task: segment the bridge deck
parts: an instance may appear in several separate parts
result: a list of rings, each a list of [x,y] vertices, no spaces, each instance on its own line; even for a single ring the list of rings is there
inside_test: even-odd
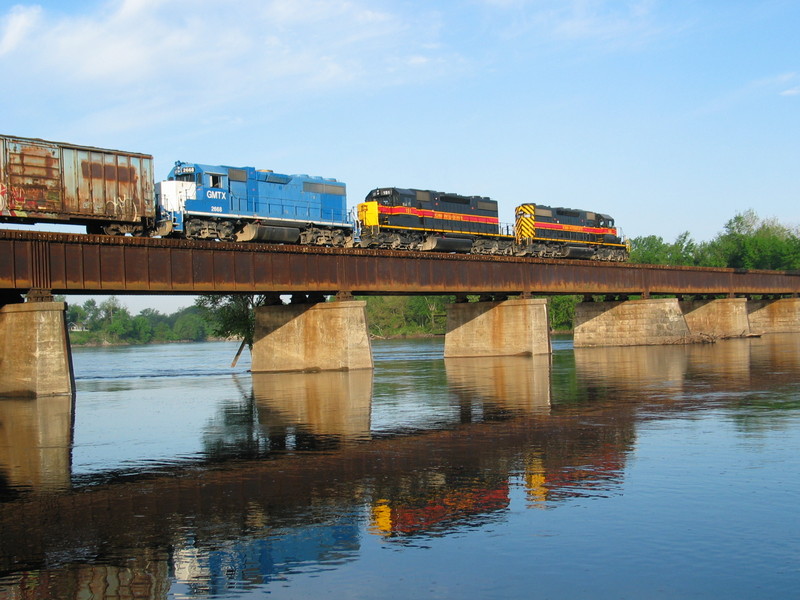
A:
[[[0,230],[0,290],[46,289],[58,293],[158,294],[335,292],[348,291],[358,294],[520,293],[587,294],[800,294],[800,272],[762,271],[608,263],[588,261],[390,251],[261,244],[247,244],[104,236],[11,230]]]

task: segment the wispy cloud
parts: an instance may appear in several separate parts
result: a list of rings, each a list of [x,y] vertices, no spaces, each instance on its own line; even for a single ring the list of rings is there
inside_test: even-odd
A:
[[[776,75],[772,75],[750,81],[715,98],[697,110],[695,115],[704,115],[724,112],[749,103],[769,97],[782,96],[791,96],[800,95],[800,86],[794,85],[800,76],[797,72],[785,72]]]
[[[36,6],[29,7],[21,6],[14,6],[10,10],[0,21],[0,57],[14,50],[36,26],[42,11],[40,7]]]
[[[477,0],[487,9],[501,13],[501,18],[507,19],[504,34],[510,37],[531,35],[552,41],[609,43],[617,45],[622,44],[638,43],[662,32],[663,25],[659,23],[657,17],[659,5],[655,0],[632,0],[625,2],[617,0]]]
[[[626,38],[632,35],[638,35],[649,30],[653,24],[654,3],[650,0],[642,0],[635,2],[622,3],[599,0],[575,0],[563,4],[560,10],[550,13],[548,20],[556,36],[571,39],[597,39],[604,40]]]
[[[795,96],[800,95],[800,86],[796,83],[800,77],[797,72],[788,72],[775,77],[766,79],[762,82],[763,86],[773,89],[781,90],[777,93],[782,96]]]
[[[36,6],[16,6],[0,17],[0,77],[37,80],[42,91],[57,98],[62,107],[72,103],[97,104],[98,112],[108,116],[116,105],[120,109],[157,103],[173,109],[163,113],[207,111],[212,105],[257,103],[261,105],[273,99],[390,85],[432,77],[447,72],[447,63],[459,59],[434,43],[438,23],[413,12],[374,8],[376,3],[362,0],[247,0],[229,4],[210,0],[112,0],[103,4],[73,5],[71,14],[54,14]]]

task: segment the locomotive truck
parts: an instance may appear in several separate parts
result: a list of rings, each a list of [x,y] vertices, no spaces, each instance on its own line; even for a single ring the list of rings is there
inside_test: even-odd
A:
[[[301,175],[288,175],[253,168],[176,162],[165,181],[154,182],[152,155],[0,135],[0,223],[59,223],[83,225],[92,234],[158,236],[243,242],[252,241],[312,245],[527,256],[577,258],[612,261],[625,261],[629,253],[610,216],[588,211],[526,203],[517,207],[514,228],[500,226],[497,202],[489,198],[394,187],[373,189],[351,217],[346,207],[346,185],[334,179]]]

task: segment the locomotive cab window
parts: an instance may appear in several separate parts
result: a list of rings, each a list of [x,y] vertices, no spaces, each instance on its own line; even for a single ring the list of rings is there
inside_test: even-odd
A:
[[[223,176],[220,174],[209,173],[209,186],[213,188],[222,188]]]
[[[614,220],[608,216],[602,215],[598,215],[598,226],[610,228],[614,226]]]

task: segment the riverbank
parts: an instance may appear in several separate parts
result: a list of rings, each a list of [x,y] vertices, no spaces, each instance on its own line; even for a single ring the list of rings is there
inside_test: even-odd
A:
[[[77,341],[73,338],[73,334],[71,331],[70,336],[70,346],[75,347],[96,348],[111,347],[142,346],[164,344],[184,344],[214,342],[225,342],[230,341],[241,342],[241,338],[210,337],[202,340],[193,340],[189,339],[179,340],[154,340],[144,343],[140,343],[125,341],[117,341],[113,342],[108,340]]]

